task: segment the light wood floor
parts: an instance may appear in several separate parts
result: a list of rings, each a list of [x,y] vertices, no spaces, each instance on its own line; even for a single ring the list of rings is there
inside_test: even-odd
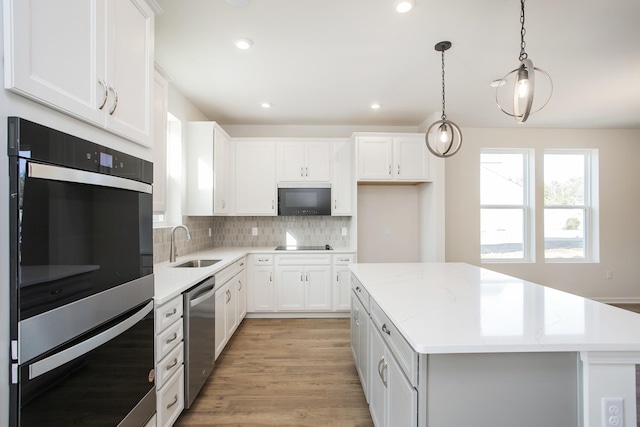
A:
[[[234,426],[305,426],[368,427],[373,425],[351,354],[350,341],[349,318],[335,319],[245,319],[217,360],[214,371],[191,408],[183,413],[176,422],[175,427]]]

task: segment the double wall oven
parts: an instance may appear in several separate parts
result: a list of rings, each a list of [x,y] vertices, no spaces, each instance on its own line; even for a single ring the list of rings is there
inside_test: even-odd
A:
[[[9,117],[8,122],[8,148],[10,176],[11,387],[10,426],[143,426],[155,411],[152,222],[152,164],[146,161],[16,117]]]

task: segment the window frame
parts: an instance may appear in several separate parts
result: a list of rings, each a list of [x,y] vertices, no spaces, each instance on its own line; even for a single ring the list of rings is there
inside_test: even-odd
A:
[[[542,155],[542,182],[544,192],[546,155],[584,155],[583,198],[583,205],[546,205],[543,194],[542,201],[542,258],[545,263],[557,263],[561,264],[574,263],[593,263],[599,261],[599,250],[598,245],[599,223],[597,218],[598,204],[598,150],[594,149],[544,149]],[[584,256],[577,258],[547,257],[545,248],[546,238],[544,221],[547,210],[557,210],[559,209],[574,209],[583,211],[583,228]]]
[[[523,168],[522,170],[523,176],[523,199],[521,205],[511,204],[489,204],[487,205],[480,203],[480,217],[481,219],[483,210],[496,210],[521,209],[523,217],[522,234],[523,256],[518,258],[484,258],[480,252],[480,264],[496,264],[531,263],[535,262],[534,238],[535,232],[535,199],[534,160],[535,162],[534,150],[525,148],[480,148],[480,167],[482,167],[482,154],[518,154],[522,155]],[[482,179],[479,179],[480,183],[480,199],[482,192]],[[482,237],[480,237],[480,247],[482,247]]]

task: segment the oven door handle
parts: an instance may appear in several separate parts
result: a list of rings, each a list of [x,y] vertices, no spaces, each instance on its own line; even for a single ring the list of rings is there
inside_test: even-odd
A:
[[[152,186],[145,183],[115,176],[101,174],[74,169],[31,162],[28,162],[28,176],[34,178],[94,185],[116,188],[135,191],[143,193],[152,193]]]
[[[29,380],[33,379],[61,366],[66,363],[79,357],[87,353],[123,333],[135,325],[154,309],[154,302],[151,301],[140,310],[125,320],[109,329],[82,342],[34,363],[29,366]]]

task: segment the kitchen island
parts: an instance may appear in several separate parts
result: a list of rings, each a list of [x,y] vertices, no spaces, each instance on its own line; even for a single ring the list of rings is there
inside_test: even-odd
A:
[[[501,427],[505,426],[636,426],[636,382],[635,365],[640,363],[640,315],[634,313],[485,269],[461,263],[435,263],[429,264],[351,264],[353,297],[352,316],[352,345],[357,366],[376,426],[392,425]]]

